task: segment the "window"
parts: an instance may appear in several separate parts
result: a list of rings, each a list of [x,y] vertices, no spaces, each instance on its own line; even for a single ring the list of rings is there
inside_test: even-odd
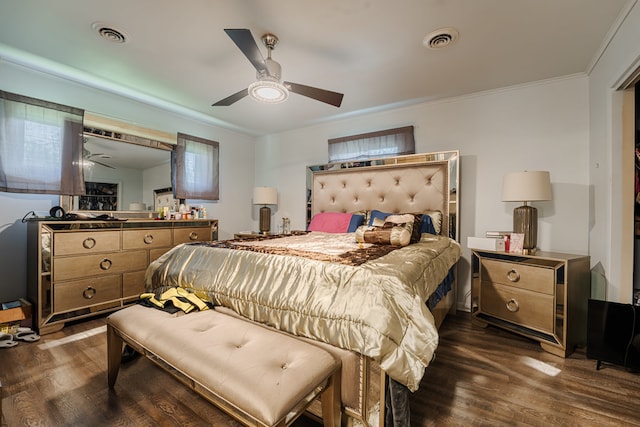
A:
[[[178,132],[176,149],[172,154],[172,181],[174,192],[174,197],[178,199],[219,200],[219,144],[218,142],[183,134]]]
[[[82,150],[83,110],[11,93],[0,91],[0,191],[19,193],[59,194],[64,195],[84,194],[84,179],[82,167]]]
[[[404,127],[332,139],[328,140],[329,162],[333,162],[356,161],[382,157],[396,156],[415,153],[415,143],[414,139],[413,126]]]

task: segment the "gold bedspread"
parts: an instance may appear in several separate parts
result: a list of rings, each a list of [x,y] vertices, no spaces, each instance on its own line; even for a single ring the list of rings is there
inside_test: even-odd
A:
[[[192,289],[198,296],[215,304],[228,307],[248,318],[294,334],[311,338],[366,355],[377,361],[390,377],[405,385],[412,391],[416,390],[437,346],[438,336],[434,322],[425,302],[461,255],[460,245],[449,238],[424,234],[420,242],[393,251],[379,258],[354,266],[288,255],[280,255],[244,250],[233,250],[194,244],[185,244],[172,249],[150,265],[146,275],[147,291],[177,286]],[[272,244],[285,244],[288,239],[296,239],[299,250],[302,235],[271,240]],[[318,233],[309,233],[309,239],[318,241]],[[341,245],[345,245],[345,236],[337,235]],[[360,246],[350,237],[354,250]]]

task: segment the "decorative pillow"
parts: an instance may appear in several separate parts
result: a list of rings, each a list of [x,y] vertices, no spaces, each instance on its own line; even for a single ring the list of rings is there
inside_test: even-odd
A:
[[[345,233],[349,230],[353,216],[351,213],[331,212],[324,212],[314,215],[308,227],[308,231],[318,231],[330,233]]]
[[[422,214],[424,214],[431,218],[432,226],[434,230],[433,234],[441,235],[442,227],[443,216],[441,211],[433,210],[435,211],[426,211]],[[425,228],[425,231],[421,231],[421,233],[425,232],[429,232],[426,228],[430,227],[426,224],[424,224]]]
[[[363,217],[363,223],[359,225],[364,225],[369,223],[369,221],[370,211],[366,210],[362,210],[358,211],[352,212],[353,215],[358,215]]]
[[[368,225],[372,226],[375,219],[377,218],[384,221],[389,215],[393,215],[391,213],[387,213],[377,210],[372,210],[370,213],[369,218]]]
[[[414,215],[414,221],[412,233],[411,238],[411,243],[415,243],[419,241],[420,241],[422,233],[422,224],[423,214],[418,214]]]
[[[347,231],[349,233],[356,232],[357,228],[364,224],[365,220],[365,215],[357,213],[353,213],[355,214],[352,214],[350,222]]]
[[[421,217],[419,227],[419,232],[420,234],[425,233],[435,234],[439,234],[439,232],[436,232],[436,229],[434,225],[432,216],[426,213],[421,215]]]
[[[361,226],[356,231],[356,241],[360,243],[365,243],[385,244],[399,246],[407,246],[411,241],[412,232],[414,224],[414,216],[410,214],[402,215],[389,215],[383,220],[378,216],[372,219],[374,225],[368,226]]]

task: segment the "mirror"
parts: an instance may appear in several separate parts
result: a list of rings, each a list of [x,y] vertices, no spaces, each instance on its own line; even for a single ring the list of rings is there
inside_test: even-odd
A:
[[[449,199],[449,237],[458,241],[458,220],[459,222],[458,207],[459,177],[459,150],[447,151],[415,154],[393,157],[382,158],[353,162],[342,162],[308,166],[307,169],[307,225],[311,221],[311,198],[313,171],[336,169],[354,168],[381,165],[444,160],[448,161],[449,167],[449,186],[450,190]]]
[[[155,190],[171,187],[171,153],[174,145],[137,136],[98,129],[85,127],[83,151],[84,177],[87,194],[82,196],[61,196],[61,205],[65,211],[86,211],[106,213],[119,212],[127,212],[135,216],[147,217],[154,212]]]

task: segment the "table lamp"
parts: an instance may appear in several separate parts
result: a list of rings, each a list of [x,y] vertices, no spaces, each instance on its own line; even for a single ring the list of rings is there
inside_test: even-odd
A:
[[[535,207],[528,205],[528,202],[537,201],[547,201],[552,200],[552,190],[550,180],[550,175],[548,171],[526,171],[520,172],[509,173],[504,176],[503,183],[503,188],[502,201],[507,202],[523,202],[523,205],[515,208],[513,214],[513,233],[524,233],[524,239],[523,250],[525,254],[531,254],[535,253],[537,242],[537,210]]]
[[[253,193],[253,204],[258,205],[263,205],[260,210],[259,230],[261,234],[269,234],[271,227],[270,222],[271,210],[267,205],[277,205],[277,189],[270,187],[255,187]]]

